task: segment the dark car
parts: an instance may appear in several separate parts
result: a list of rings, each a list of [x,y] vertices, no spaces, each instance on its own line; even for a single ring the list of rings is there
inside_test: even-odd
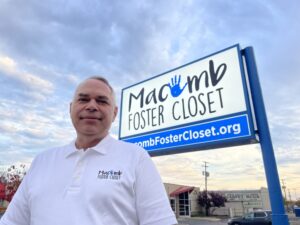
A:
[[[272,223],[271,215],[271,211],[253,211],[255,212],[247,213],[245,216],[241,217],[232,218],[228,220],[228,225],[271,225]]]

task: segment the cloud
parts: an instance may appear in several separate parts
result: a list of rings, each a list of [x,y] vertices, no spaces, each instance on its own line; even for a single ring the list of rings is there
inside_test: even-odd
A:
[[[43,93],[48,94],[52,92],[53,90],[53,84],[35,75],[33,75],[29,73],[21,71],[17,66],[17,63],[12,59],[6,56],[0,56],[0,65],[1,71],[4,75],[8,76],[17,81],[34,90],[38,90]]]
[[[232,148],[214,149],[215,150],[186,153],[176,155],[159,157],[154,157],[153,159],[163,177],[164,182],[184,184],[201,187],[203,189],[205,184],[203,175],[202,174],[204,170],[204,161],[206,161],[208,166],[207,171],[211,174],[208,178],[209,188],[215,190],[221,187],[224,189],[228,189],[257,188],[257,186],[266,186],[266,183],[260,147],[257,145],[252,145],[248,146],[240,146]],[[246,183],[248,187],[244,187]]]
[[[74,85],[78,85],[80,81],[78,77],[78,76],[71,74],[72,75],[67,75],[66,79],[70,84]]]
[[[25,154],[21,151],[19,149],[15,149],[10,147],[11,148],[7,148],[6,151],[0,151],[0,169],[11,165],[15,165],[26,164],[27,166],[28,169],[31,162],[32,162],[33,156],[34,155],[29,154]]]
[[[196,21],[196,17],[189,13],[192,6],[189,2],[182,3],[177,0],[176,4],[162,3],[158,8],[154,2],[142,3],[133,0],[132,4],[119,2],[109,3],[104,2],[100,4],[90,0],[81,5],[79,1],[42,5],[32,0],[30,5],[19,2],[21,10],[13,8],[12,3],[7,2],[3,5],[1,14],[5,21],[0,28],[2,43],[6,43],[2,50],[12,52],[19,60],[35,62],[53,67],[56,70],[67,71],[72,74],[106,74],[117,76],[124,82],[134,77],[149,76],[164,71],[171,66],[179,66],[182,60],[188,53],[187,47],[191,48],[191,41],[196,41],[192,35],[198,31],[194,29],[199,27],[199,21]],[[9,18],[7,12],[12,10],[18,12],[19,18]],[[19,36],[12,36],[11,33],[19,33]],[[20,47],[21,39],[24,44]],[[21,56],[27,55],[27,59]],[[186,38],[179,37],[186,36]]]
[[[12,133],[16,131],[16,127],[14,125],[10,124],[0,124],[0,131],[3,133],[1,134],[6,133]]]

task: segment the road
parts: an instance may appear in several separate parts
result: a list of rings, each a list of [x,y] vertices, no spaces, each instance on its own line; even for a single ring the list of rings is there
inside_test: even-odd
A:
[[[227,219],[222,219],[210,217],[192,217],[190,218],[178,218],[178,225],[227,225]],[[300,225],[300,217],[295,217],[295,215],[293,214],[288,214],[290,225]]]
[[[210,218],[204,217],[194,217],[190,218],[178,218],[178,224],[181,225],[227,225],[227,219]]]

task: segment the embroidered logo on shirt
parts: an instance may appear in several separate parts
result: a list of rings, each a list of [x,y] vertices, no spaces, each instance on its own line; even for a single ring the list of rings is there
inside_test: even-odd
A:
[[[99,170],[98,174],[97,178],[98,176],[98,179],[105,179],[116,180],[120,180],[121,178],[121,174],[123,173],[119,170],[120,171],[108,170],[110,171]]]

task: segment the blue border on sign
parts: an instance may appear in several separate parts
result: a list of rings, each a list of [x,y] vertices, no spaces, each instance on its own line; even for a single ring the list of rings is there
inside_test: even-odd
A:
[[[245,75],[243,60],[239,44],[235,44],[235,45],[201,58],[181,66],[155,76],[135,84],[122,89],[120,113],[119,132],[119,139],[126,141],[132,140],[142,136],[154,134],[160,132],[167,132],[168,130],[172,130],[183,127],[202,124],[212,121],[223,120],[227,118],[231,118],[236,115],[243,113],[247,116],[249,135],[241,137],[236,137],[230,140],[234,141],[233,145],[238,145],[235,143],[241,142],[245,142],[245,139],[251,141],[256,139],[254,129],[253,118],[250,103],[247,83]],[[191,123],[182,125],[165,128],[158,130],[146,132],[140,134],[123,137],[121,137],[122,121],[123,96],[123,92],[127,89],[140,84],[148,81],[181,68],[213,56],[233,48],[236,48],[237,53],[239,62],[240,70],[242,81],[244,94],[244,98],[246,106],[246,112],[242,112],[223,116]],[[150,150],[153,151],[163,151],[163,149]],[[218,145],[222,146],[218,140]],[[175,148],[173,153],[177,153]],[[197,145],[197,143],[193,143],[192,145]],[[225,143],[227,147],[229,143]],[[213,140],[210,142],[212,143],[215,141]]]
[[[151,134],[138,136],[138,137],[122,139],[126,141],[137,144],[144,148],[148,151],[154,151],[162,149],[166,149],[185,146],[195,145],[195,144],[199,145],[199,146],[209,142],[219,141],[232,139],[236,139],[242,137],[247,137],[251,135],[249,127],[249,122],[247,114],[243,114],[238,116],[216,120],[204,123],[201,122],[190,126],[184,126],[180,128],[173,129],[169,129],[162,132],[156,132]]]

